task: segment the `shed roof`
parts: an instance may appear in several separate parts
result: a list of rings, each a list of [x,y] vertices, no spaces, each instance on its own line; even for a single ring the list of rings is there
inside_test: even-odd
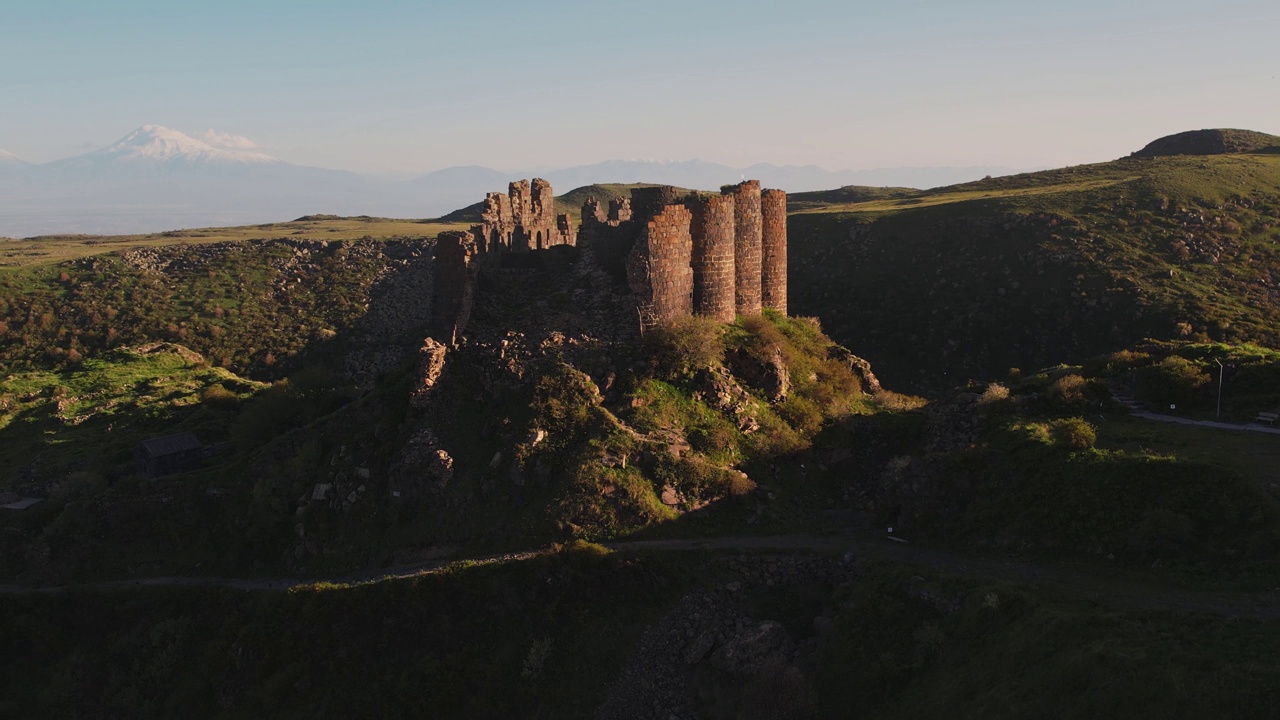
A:
[[[147,454],[153,457],[163,456],[200,449],[204,446],[192,432],[185,432],[171,435],[152,438],[143,441],[139,444]]]

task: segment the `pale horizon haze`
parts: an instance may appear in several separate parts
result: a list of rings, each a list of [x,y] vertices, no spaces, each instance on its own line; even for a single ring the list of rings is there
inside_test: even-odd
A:
[[[0,24],[0,148],[39,164],[106,146],[144,123],[162,124],[197,136],[212,130],[223,142],[259,150],[292,163],[373,173],[412,174],[462,164],[504,169],[571,166],[618,158],[700,160],[743,166],[761,162],[842,169],[948,166],[1052,167],[1120,158],[1162,135],[1199,128],[1236,127],[1280,134],[1280,5],[1272,1],[1208,2],[946,2],[923,0],[883,3],[796,0],[787,3],[649,0],[645,2],[339,2],[280,0],[179,3],[48,1],[5,5]]]

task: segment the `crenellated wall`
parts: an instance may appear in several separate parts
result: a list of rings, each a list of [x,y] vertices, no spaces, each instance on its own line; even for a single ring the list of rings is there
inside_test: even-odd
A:
[[[758,180],[750,180],[722,189],[723,194],[732,196],[735,200],[735,310],[738,315],[749,316],[760,315],[762,310],[761,297],[761,267],[762,247],[761,188]]]
[[[693,313],[710,317],[722,322],[733,322],[735,315],[735,198],[730,195],[716,196],[696,196],[685,201],[692,215],[691,226],[692,247],[691,262],[694,283],[693,296]]]
[[[787,314],[787,296],[788,290],[787,267],[787,197],[785,191],[768,189],[762,192],[761,205],[762,231],[761,282],[761,299],[763,307],[775,310],[783,314]]]

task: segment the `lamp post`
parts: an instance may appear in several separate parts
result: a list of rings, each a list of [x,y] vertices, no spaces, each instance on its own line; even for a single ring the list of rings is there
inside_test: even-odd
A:
[[[1221,404],[1223,384],[1224,366],[1221,360],[1215,358],[1215,362],[1219,365],[1220,370],[1219,377],[1219,384],[1217,406],[1216,419],[1220,420],[1221,410]]]

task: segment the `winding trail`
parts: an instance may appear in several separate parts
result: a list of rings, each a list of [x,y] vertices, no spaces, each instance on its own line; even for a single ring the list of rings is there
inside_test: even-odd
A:
[[[999,559],[888,541],[879,535],[838,535],[739,536],[622,541],[603,544],[616,551],[685,552],[769,551],[838,554],[857,559],[896,562],[949,575],[1017,582],[1070,594],[1097,605],[1128,609],[1157,610],[1270,620],[1280,620],[1280,590],[1248,593],[1204,591],[1167,587],[1132,579],[1073,568]],[[257,592],[279,592],[323,582],[354,584],[410,578],[431,573],[460,561],[483,565],[525,561],[552,552],[549,547],[532,550],[474,557],[428,561],[326,578],[236,578],[171,576],[108,581],[72,585],[40,587],[0,584],[0,594],[16,595],[49,594],[75,591],[102,591],[157,587],[218,587]]]

